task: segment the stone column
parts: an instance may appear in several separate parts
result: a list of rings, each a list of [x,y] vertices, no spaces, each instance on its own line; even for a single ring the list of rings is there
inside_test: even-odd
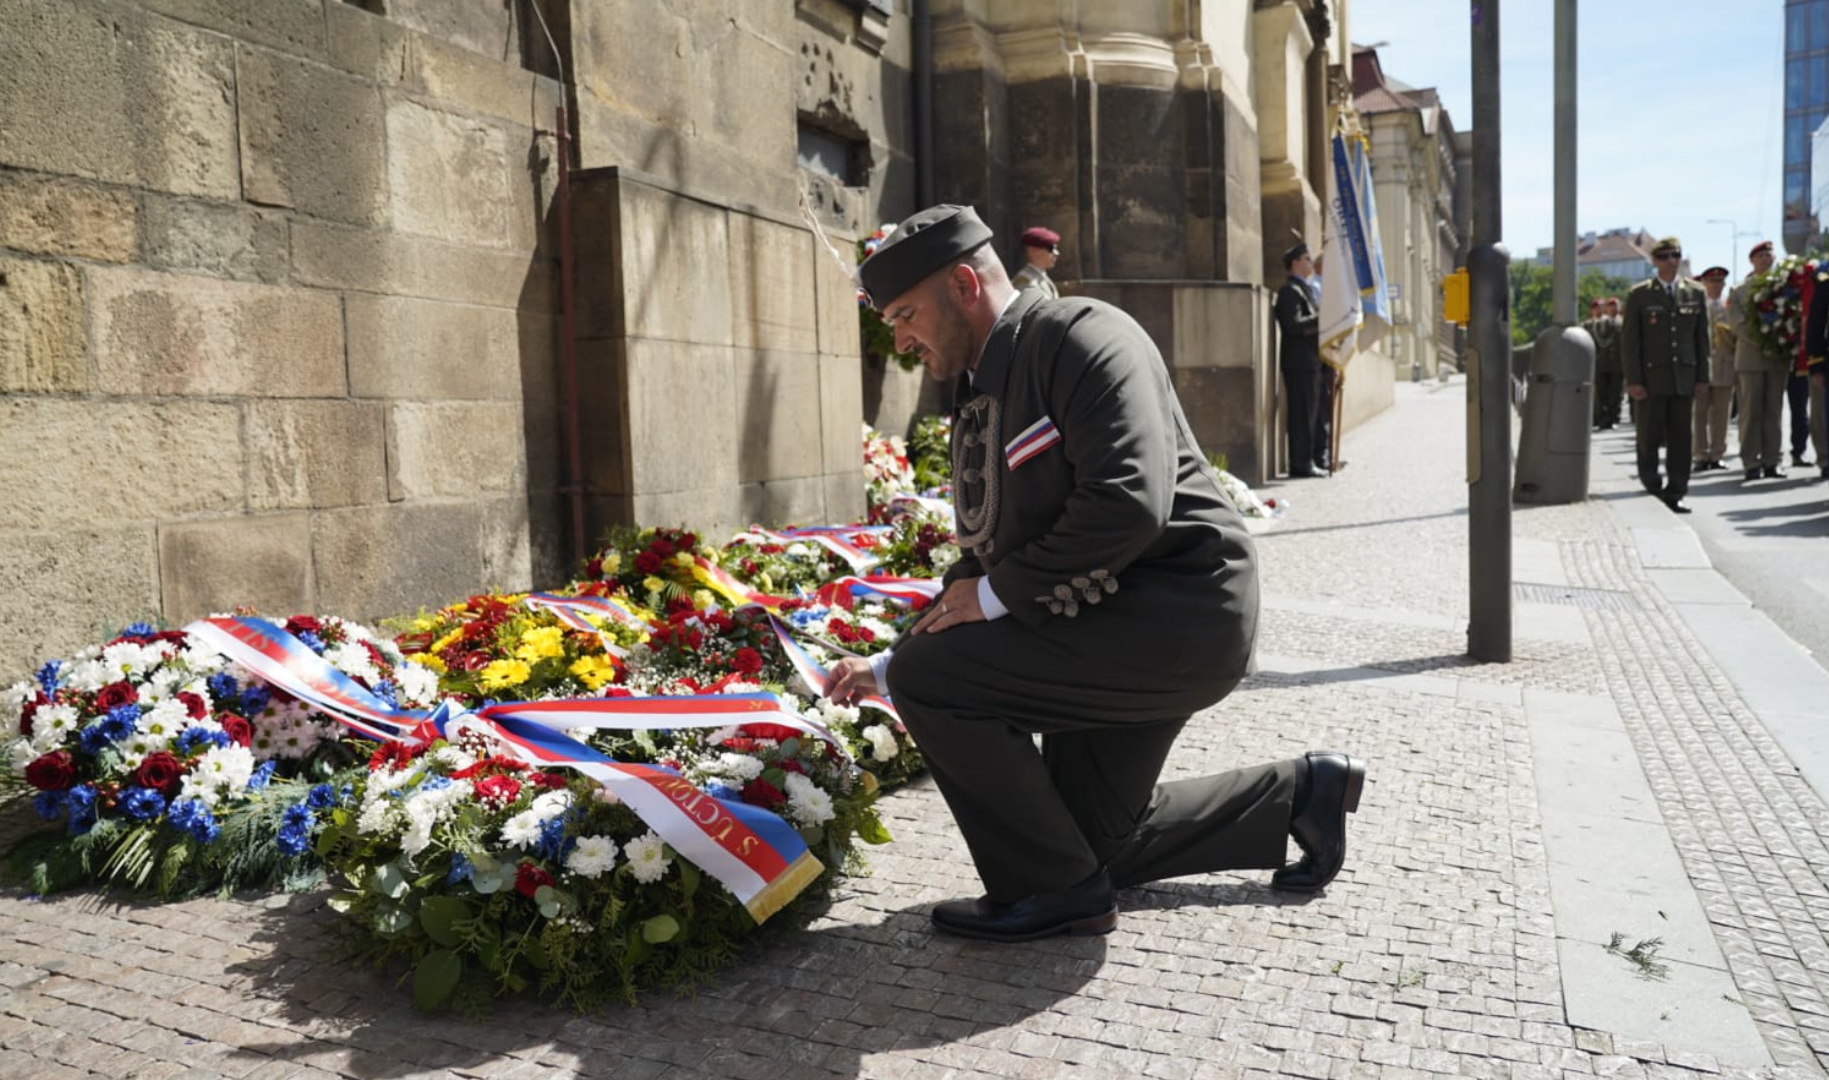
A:
[[[1281,254],[1300,239],[1320,250],[1323,177],[1310,176],[1307,165],[1311,129],[1324,126],[1324,103],[1311,95],[1310,61],[1316,47],[1301,6],[1290,0],[1270,6],[1258,8],[1253,15],[1254,69],[1259,121],[1259,151],[1262,173],[1263,281],[1276,281],[1282,278]]]

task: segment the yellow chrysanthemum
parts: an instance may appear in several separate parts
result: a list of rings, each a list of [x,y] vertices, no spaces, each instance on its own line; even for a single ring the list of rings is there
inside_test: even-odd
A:
[[[479,686],[485,690],[496,690],[519,685],[529,678],[531,670],[528,664],[518,659],[499,659],[491,662],[481,670],[479,677]]]
[[[581,657],[570,666],[569,671],[575,676],[589,689],[594,691],[613,680],[615,673],[614,664],[606,657],[594,655],[587,655]]]
[[[695,565],[694,559],[691,553],[686,551],[678,551],[673,557],[674,562],[682,567]]]
[[[622,559],[620,552],[613,551],[601,558],[601,571],[603,576],[612,576],[619,572]]]
[[[717,605],[717,599],[710,590],[700,589],[691,593],[695,608],[702,610],[707,610]]]
[[[531,629],[523,634],[514,651],[516,657],[531,664],[550,657],[563,656],[563,630],[556,626],[543,626]]]
[[[414,659],[423,666],[441,675],[446,674],[448,670],[446,663],[437,655],[430,653],[418,654]]]
[[[665,587],[665,582],[661,579],[655,576],[650,575],[643,580],[643,587],[654,593],[660,593]]]
[[[462,637],[462,627],[455,628],[445,635],[432,643],[428,648],[428,654],[439,653]]]

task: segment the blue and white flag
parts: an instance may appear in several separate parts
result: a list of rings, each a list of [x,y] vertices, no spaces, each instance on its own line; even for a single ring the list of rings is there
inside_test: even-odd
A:
[[[1323,358],[1336,367],[1343,367],[1355,352],[1369,349],[1389,332],[1392,316],[1378,231],[1369,156],[1364,137],[1333,136],[1328,186],[1327,217],[1324,231],[1320,339]]]

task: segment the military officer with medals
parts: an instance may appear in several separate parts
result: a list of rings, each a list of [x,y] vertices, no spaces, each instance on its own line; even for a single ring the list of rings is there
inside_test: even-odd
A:
[[[1169,877],[1233,869],[1276,868],[1273,887],[1307,893],[1327,886],[1344,864],[1346,815],[1357,808],[1365,766],[1342,753],[1320,752],[1190,780],[1156,783],[1176,736],[1193,713],[1224,698],[1244,676],[1257,625],[1258,591],[1254,544],[1195,443],[1159,352],[1136,321],[1108,303],[1016,290],[989,245],[992,234],[970,207],[936,206],[911,216],[859,269],[861,285],[895,332],[898,350],[918,356],[932,378],[955,383],[954,497],[962,559],[946,575],[943,592],[883,661],[841,660],[825,690],[839,702],[880,686],[888,689],[961,829],[986,895],[937,905],[930,919],[943,932],[996,941],[1108,932],[1118,920],[1115,890]],[[1285,867],[1286,840],[1294,838],[1302,857]]]
[[[1752,311],[1754,278],[1770,270],[1775,260],[1773,242],[1761,241],[1748,253],[1753,272],[1729,294],[1728,323],[1734,339],[1734,361],[1739,395],[1739,462],[1747,482],[1763,478],[1782,479],[1787,475],[1782,467],[1784,450],[1782,416],[1791,365],[1789,357],[1768,355],[1752,333],[1751,324],[1759,316]]]
[[[1594,342],[1596,356],[1594,406],[1594,424],[1597,429],[1610,430],[1619,423],[1623,385],[1623,371],[1620,358],[1620,322],[1617,299],[1604,300],[1597,298],[1591,302],[1589,318],[1582,324]]]
[[[1621,336],[1622,362],[1628,396],[1637,403],[1636,434],[1638,477],[1647,492],[1659,497],[1676,514],[1691,512],[1685,502],[1691,469],[1692,420],[1696,386],[1707,381],[1711,330],[1703,291],[1677,274],[1683,251],[1676,237],[1659,240],[1652,252],[1657,274],[1634,287],[1627,296]],[[1667,478],[1659,479],[1658,450],[1664,449]]]

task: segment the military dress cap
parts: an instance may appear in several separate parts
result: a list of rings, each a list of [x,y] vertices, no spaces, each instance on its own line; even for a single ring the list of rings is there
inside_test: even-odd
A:
[[[1761,253],[1771,253],[1774,249],[1773,241],[1767,240],[1763,240],[1753,246],[1749,251],[1749,258],[1756,256]]]
[[[1045,227],[1037,227],[1028,228],[1021,236],[1021,243],[1026,247],[1032,247],[1050,249],[1058,245],[1062,239],[1058,233]]]
[[[1309,249],[1305,242],[1299,242],[1283,253],[1283,264],[1287,268],[1295,261],[1308,255]]]
[[[1697,276],[1699,280],[1712,280],[1721,281],[1727,279],[1729,275],[1729,271],[1725,267],[1717,266],[1712,266],[1701,273]]]
[[[970,206],[940,204],[920,211],[901,222],[882,245],[858,267],[859,281],[872,305],[880,310],[933,273],[991,241],[993,234]]]
[[[1669,251],[1680,252],[1682,247],[1680,240],[1672,235],[1658,240],[1652,250],[1653,256]]]

